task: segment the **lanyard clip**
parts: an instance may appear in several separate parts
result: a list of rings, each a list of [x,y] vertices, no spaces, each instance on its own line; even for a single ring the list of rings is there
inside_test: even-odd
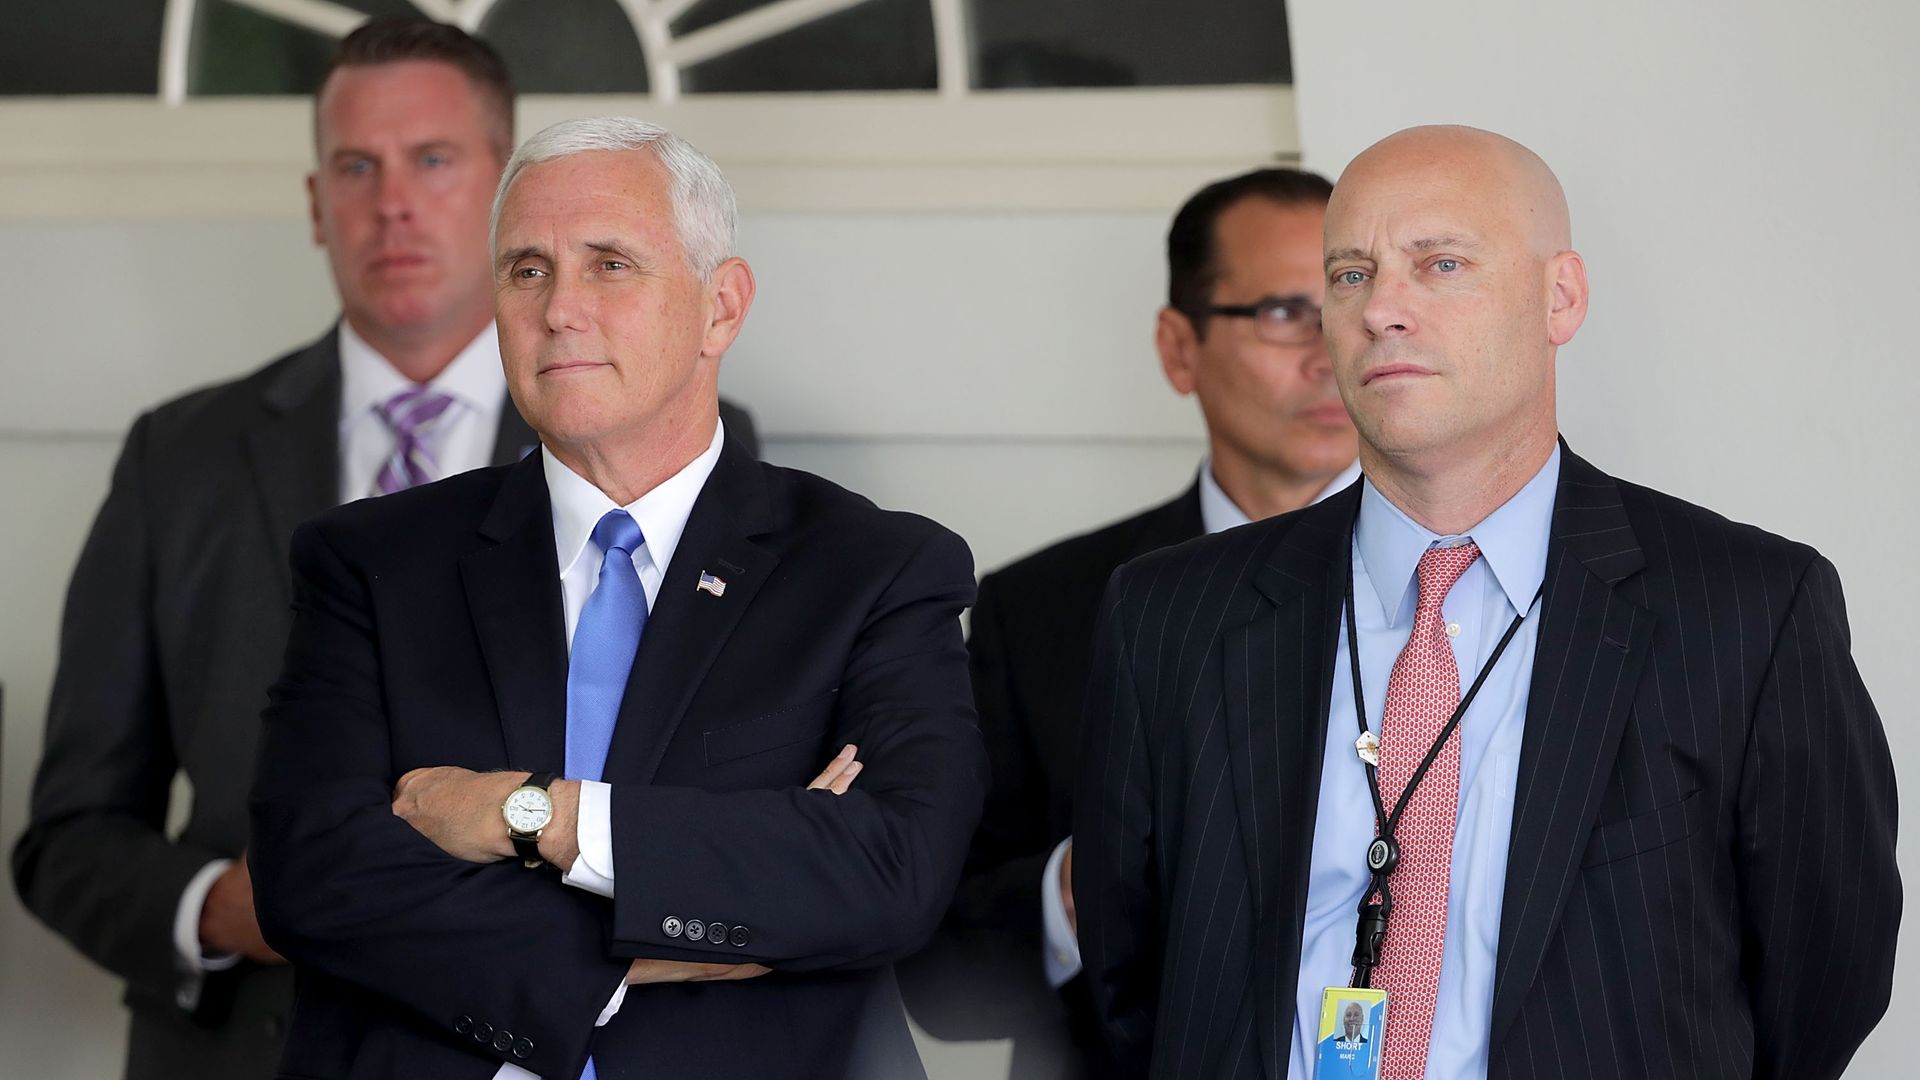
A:
[[[1366,903],[1361,908],[1356,930],[1356,943],[1352,959],[1354,971],[1354,986],[1369,987],[1372,970],[1378,966],[1391,908],[1391,900],[1380,903]]]

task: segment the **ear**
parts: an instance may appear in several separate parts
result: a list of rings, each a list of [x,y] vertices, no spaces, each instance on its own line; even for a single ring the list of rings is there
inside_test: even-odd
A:
[[[755,295],[756,285],[750,266],[742,258],[732,257],[723,262],[714,272],[707,285],[709,319],[700,355],[716,360],[726,352],[740,332]]]
[[[1155,343],[1164,373],[1170,385],[1183,397],[1193,394],[1196,388],[1199,339],[1191,320],[1183,313],[1169,307],[1163,307],[1158,312],[1155,331]]]
[[[1549,306],[1549,341],[1555,348],[1570,341],[1584,321],[1588,308],[1589,293],[1584,261],[1576,252],[1566,251],[1552,257],[1546,266]]]
[[[323,231],[317,186],[318,174],[317,170],[306,175],[305,180],[313,242],[316,246],[325,247],[326,241]]]

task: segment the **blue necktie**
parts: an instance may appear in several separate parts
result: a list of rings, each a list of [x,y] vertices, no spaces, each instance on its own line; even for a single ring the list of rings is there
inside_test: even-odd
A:
[[[634,567],[631,554],[645,542],[639,527],[623,509],[609,510],[597,524],[590,539],[605,554],[596,585],[586,602],[576,627],[568,669],[565,774],[572,779],[600,780],[628,679],[648,613],[645,592]]]
[[[568,670],[565,775],[573,779],[596,780],[601,778],[624,693],[648,613],[645,592],[633,565],[632,553],[645,543],[640,528],[623,509],[608,511],[596,525],[591,540],[605,553],[596,586],[586,601],[576,627]],[[580,1080],[598,1080],[590,1057]]]

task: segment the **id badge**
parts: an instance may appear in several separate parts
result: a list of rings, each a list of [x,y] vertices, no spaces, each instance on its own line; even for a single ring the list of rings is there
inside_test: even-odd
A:
[[[1380,989],[1366,989],[1340,986],[1323,989],[1317,1047],[1316,1080],[1378,1080],[1381,1074],[1387,1006],[1387,991]]]

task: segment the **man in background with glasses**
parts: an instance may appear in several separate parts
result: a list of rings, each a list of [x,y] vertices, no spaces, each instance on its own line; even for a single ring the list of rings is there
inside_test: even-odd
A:
[[[1208,432],[1208,450],[1194,484],[1173,500],[1118,523],[1055,544],[983,578],[972,618],[971,666],[981,725],[993,762],[993,785],[956,901],[934,945],[901,973],[915,1018],[934,1034],[953,1039],[1016,1038],[1012,1076],[1102,1075],[1074,933],[1069,821],[1093,628],[1106,579],[1123,562],[1158,548],[1300,508],[1347,486],[1358,476],[1356,435],[1333,381],[1320,326],[1323,221],[1331,184],[1319,176],[1289,168],[1264,168],[1208,185],[1181,207],[1168,233],[1169,297],[1156,319],[1155,342],[1167,380],[1178,392],[1198,398]]]

